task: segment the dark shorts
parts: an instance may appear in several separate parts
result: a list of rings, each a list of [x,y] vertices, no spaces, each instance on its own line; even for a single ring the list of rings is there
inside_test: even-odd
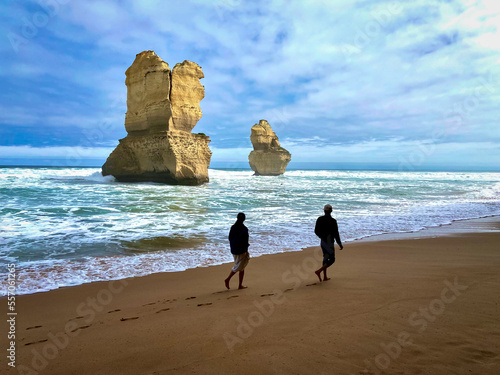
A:
[[[321,247],[323,254],[323,265],[331,266],[335,261],[335,252],[334,245],[322,240],[321,243]]]

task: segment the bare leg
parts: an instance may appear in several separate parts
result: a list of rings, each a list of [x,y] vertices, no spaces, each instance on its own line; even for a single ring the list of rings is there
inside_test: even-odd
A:
[[[327,266],[325,265],[324,264],[321,268],[316,271],[315,272],[315,273],[317,276],[320,282],[322,281],[321,276],[321,272],[324,272],[325,274],[325,278],[326,276],[326,270]]]
[[[326,281],[331,279],[327,277],[327,267],[325,267],[323,271],[324,275],[323,281]]]
[[[321,276],[321,270],[317,270],[316,272],[315,270],[315,273],[317,276],[320,282],[322,281]]]
[[[240,271],[239,272],[239,288],[237,289],[244,289],[248,287],[242,285],[244,276],[244,270]]]
[[[231,271],[229,275],[225,280],[225,285],[227,289],[230,289],[229,282],[231,278],[235,275],[235,272]]]

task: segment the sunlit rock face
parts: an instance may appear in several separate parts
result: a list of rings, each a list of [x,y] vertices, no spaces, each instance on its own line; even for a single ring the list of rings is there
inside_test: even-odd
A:
[[[153,51],[145,51],[138,54],[134,62],[126,71],[127,101],[127,111],[125,119],[125,127],[128,134],[110,155],[102,168],[102,175],[113,175],[118,181],[129,182],[151,181],[170,184],[197,185],[208,182],[208,169],[211,157],[211,152],[208,146],[210,138],[203,134],[192,134],[191,131],[202,116],[199,104],[204,97],[204,89],[199,80],[204,77],[202,70],[196,63],[188,61],[175,65],[173,70]]]
[[[271,176],[280,175],[284,173],[288,164],[291,159],[291,154],[285,149],[280,146],[279,140],[269,124],[266,120],[260,120],[259,123],[254,125],[251,129],[251,134],[250,138],[254,149],[249,155],[249,163],[251,168],[255,171],[255,175],[269,175]]]
[[[185,60],[183,63],[179,63],[175,65],[172,71],[171,94],[173,126],[174,130],[180,130],[190,132],[195,126],[202,116],[202,112],[199,105],[200,101],[204,98],[205,94],[204,86],[200,84],[200,79],[205,77],[200,67],[196,63]]]
[[[171,76],[171,70],[168,64],[161,59],[154,51],[145,51],[138,54],[134,62],[125,72],[126,78],[125,83],[127,87],[127,111],[125,119],[125,127],[129,135],[136,135],[170,130],[172,123],[172,108],[170,100]]]

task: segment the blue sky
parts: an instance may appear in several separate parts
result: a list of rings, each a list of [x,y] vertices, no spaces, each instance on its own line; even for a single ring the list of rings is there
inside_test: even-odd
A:
[[[0,164],[37,163],[71,165],[101,165],[125,133],[126,90],[124,73],[139,52],[152,49],[172,67],[185,59],[197,62],[204,71],[205,99],[200,103],[204,115],[193,131],[210,135],[214,165],[223,162],[245,162],[251,149],[250,128],[261,119],[267,119],[279,137],[283,146],[291,151],[293,163],[316,162],[339,164],[382,164],[409,170],[435,167],[500,169],[500,4],[495,0],[339,1],[253,1],[231,0],[209,1],[102,1],[58,0],[20,1],[6,0],[0,4],[0,86]]]

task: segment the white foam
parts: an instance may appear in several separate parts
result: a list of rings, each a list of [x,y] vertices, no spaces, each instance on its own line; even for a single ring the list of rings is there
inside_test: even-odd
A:
[[[24,259],[19,262],[21,278],[20,293],[28,293],[87,282],[143,275],[155,272],[176,271],[230,261],[227,239],[227,233],[238,211],[245,211],[251,235],[251,254],[256,255],[299,250],[304,247],[317,245],[317,239],[313,232],[314,223],[325,203],[332,203],[344,241],[385,233],[416,231],[423,228],[447,224],[455,220],[500,215],[500,173],[383,172],[371,171],[291,171],[277,178],[253,176],[251,171],[209,170],[211,183],[198,187],[171,186],[151,183],[137,184],[119,184],[109,177],[102,177],[100,170],[83,168],[48,169],[0,170],[0,188],[9,189],[12,185],[23,190],[18,195],[0,196],[1,208],[13,211],[1,214],[2,226],[5,230],[0,239],[2,260]],[[205,237],[207,242],[195,249],[155,251],[132,256],[125,254],[123,243],[157,237],[192,237]]]

